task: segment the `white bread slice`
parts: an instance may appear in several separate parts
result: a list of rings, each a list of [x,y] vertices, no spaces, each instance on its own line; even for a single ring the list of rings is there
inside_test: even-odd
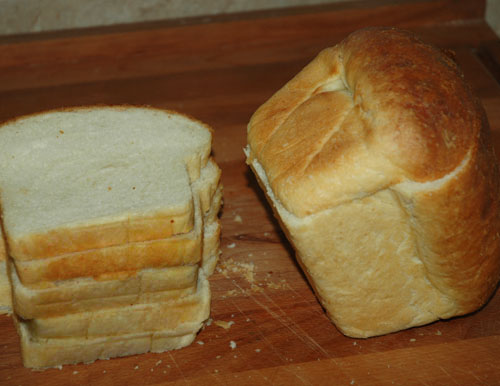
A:
[[[65,314],[140,303],[147,303],[150,299],[149,294],[163,294],[164,299],[173,298],[193,294],[196,290],[196,284],[198,273],[198,265],[188,265],[156,269],[147,269],[139,271],[136,275],[122,279],[97,281],[92,278],[83,278],[72,280],[56,282],[53,287],[34,289],[23,285],[19,280],[15,268],[10,265],[9,275],[12,282],[13,306],[16,313],[22,318],[27,319]]]
[[[6,272],[6,260],[0,260],[0,314],[11,313],[12,311],[12,302],[11,285],[9,281],[8,276]]]
[[[11,287],[7,274],[7,270],[6,261],[7,257],[5,247],[3,236],[0,225],[0,314],[10,313],[12,310]]]
[[[200,170],[207,162],[211,149],[211,130],[206,125],[180,114],[151,108],[133,107],[87,107],[45,112],[9,121],[0,126],[0,182],[4,229],[11,257],[17,260],[31,260],[134,242],[161,239],[191,231],[194,225],[193,202],[189,183],[198,179]]]
[[[108,279],[114,275],[149,268],[160,268],[199,263],[202,257],[203,223],[214,221],[219,211],[222,201],[222,185],[219,189],[220,170],[211,158],[202,170],[200,176],[196,182],[192,183],[195,219],[195,227],[191,232],[173,236],[166,239],[160,239],[101,248],[41,259],[31,260],[14,260],[20,280],[23,284],[30,285],[41,282],[75,279],[75,278],[92,276],[100,280]]]
[[[209,284],[202,270],[200,270],[198,279],[197,292],[191,295],[155,303],[128,305],[87,312],[77,313],[46,318],[39,318],[28,320],[24,322],[31,336],[37,338],[69,338],[80,337],[84,338],[130,334],[146,331],[150,332],[168,330],[176,331],[176,335],[186,334],[194,331],[197,325],[208,317],[210,308],[210,291]]]
[[[146,269],[139,272],[135,276],[121,280],[97,281],[91,278],[57,282],[52,287],[35,289],[30,288],[21,284],[14,269],[10,271],[10,275],[13,287],[13,301],[16,314],[25,319],[39,318],[127,305],[156,302],[192,294],[196,291],[196,284],[198,273],[198,265],[186,265],[177,267],[170,267],[162,269]],[[219,247],[220,225],[218,220],[208,225],[205,229],[203,252],[203,263],[202,267],[206,277],[213,272],[220,252]]]
[[[23,363],[24,367],[42,370],[67,364],[90,363],[99,360],[141,354],[149,352],[158,353],[182,348],[191,344],[196,337],[197,333],[204,323],[200,322],[191,332],[180,335],[175,331],[161,331],[93,338],[35,339],[30,334],[24,323],[15,319],[20,340]]]

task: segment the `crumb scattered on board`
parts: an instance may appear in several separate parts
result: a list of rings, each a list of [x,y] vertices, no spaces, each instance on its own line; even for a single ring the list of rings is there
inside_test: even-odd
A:
[[[229,321],[229,322],[221,320],[217,320],[213,322],[214,324],[227,330],[228,329],[236,322],[232,321]]]
[[[231,340],[229,344],[230,344],[231,349],[234,350],[237,346],[236,342],[235,342]]]
[[[241,289],[241,288],[229,290],[222,295],[222,298],[230,297],[234,297],[242,294],[247,296],[251,293],[262,293],[266,288],[277,290],[289,288],[289,286],[285,279],[282,279],[278,282],[272,281],[272,277],[271,273],[266,273],[265,278],[263,282],[257,282],[256,277],[256,268],[254,262],[239,262],[229,257],[228,259],[222,260],[217,267],[217,272],[221,273],[224,277],[229,278],[237,276],[245,279],[250,284],[250,288],[246,289]]]

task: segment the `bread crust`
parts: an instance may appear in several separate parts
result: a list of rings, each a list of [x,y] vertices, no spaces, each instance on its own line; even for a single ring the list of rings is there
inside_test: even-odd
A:
[[[293,79],[256,111],[249,123],[247,161],[256,174],[297,253],[298,259],[329,316],[344,334],[355,337],[366,337],[383,334],[474,311],[482,306],[492,294],[500,278],[500,222],[498,165],[489,136],[489,128],[484,111],[466,83],[456,63],[438,49],[425,44],[410,32],[389,28],[370,28],[355,32],[338,45],[323,51]]]

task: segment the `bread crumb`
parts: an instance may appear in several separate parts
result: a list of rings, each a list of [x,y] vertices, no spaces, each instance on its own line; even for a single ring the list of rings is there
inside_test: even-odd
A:
[[[416,340],[417,339],[414,338],[410,339],[410,342],[415,342]]]
[[[355,379],[351,380],[350,384],[352,385],[355,384],[355,380],[353,380]]]
[[[104,374],[108,371],[105,370],[103,370],[103,374]]]
[[[442,334],[440,330],[437,330],[436,334],[437,336],[441,336]]]
[[[137,364],[134,368],[134,370],[138,370],[139,368],[139,367]]]
[[[238,223],[242,223],[243,221],[241,216],[239,215],[237,215],[234,217],[234,221]]]
[[[222,320],[216,320],[218,321],[214,321],[214,324],[227,330],[227,329],[231,328],[231,326],[236,322],[232,321],[227,322]]]
[[[264,292],[264,289],[261,287],[254,284],[251,285],[251,290],[254,292]]]
[[[226,247],[230,249],[235,248],[236,244],[234,242],[233,243],[226,245],[228,246]]]
[[[162,360],[158,360],[155,365],[157,366],[161,364],[162,362]]]
[[[217,373],[220,371],[216,369],[215,368],[214,372]]]
[[[202,345],[204,345],[204,342],[202,341],[197,341],[197,344]]]
[[[155,370],[152,368],[149,370],[152,372]]]
[[[357,344],[356,340],[355,342],[354,340],[353,345],[356,346]]]
[[[236,342],[232,341],[230,341],[230,346],[233,351],[237,346]]]
[[[111,185],[110,187],[109,185],[107,189],[109,190],[107,191],[109,191],[113,190],[112,189]]]
[[[79,372],[75,370],[74,372],[73,370],[73,375],[79,374],[77,373]]]
[[[258,348],[254,350],[256,351],[254,352],[260,353],[261,351],[262,350]]]
[[[246,322],[250,322],[251,321],[249,317],[248,319],[247,317]]]
[[[235,355],[232,357],[236,358],[239,356]]]
[[[216,358],[216,359],[220,359],[221,357],[221,355],[217,355]]]

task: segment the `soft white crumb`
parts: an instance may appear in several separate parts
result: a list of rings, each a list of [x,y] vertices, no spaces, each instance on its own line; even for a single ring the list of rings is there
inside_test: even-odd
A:
[[[73,370],[73,375],[79,374],[77,373],[79,372],[75,370],[74,372]]]
[[[351,380],[350,384],[352,385],[355,384],[355,380],[353,380],[355,379]]]
[[[139,368],[139,367],[137,364],[134,368],[134,370],[140,369]]]
[[[103,374],[104,374],[108,371],[105,370],[103,370]]]
[[[417,340],[415,338],[411,338],[410,341],[410,342],[414,342]]]
[[[229,344],[231,348],[232,349],[234,350],[237,346],[236,342],[232,341],[230,341],[230,344]]]
[[[233,242],[233,243],[227,245],[227,249],[228,248],[230,249],[235,248],[236,244],[236,243]]]
[[[212,318],[209,318],[206,323],[206,326],[210,326],[212,324],[213,320]]]
[[[162,362],[162,360],[158,360],[155,365],[157,366],[161,364]]]
[[[216,359],[220,359],[221,357],[221,355],[217,355],[216,358]]]
[[[353,345],[356,346],[357,344],[356,340],[354,343],[353,341]]]
[[[202,341],[197,341],[197,344],[202,345],[204,345],[204,342]]]
[[[437,336],[441,336],[442,334],[443,333],[439,330],[437,330],[436,334]]]
[[[239,215],[237,215],[234,217],[234,221],[238,223],[242,223],[243,221],[241,216]]]
[[[214,372],[217,373],[220,371],[216,369],[215,368]]]
[[[258,348],[254,350],[256,351],[254,352],[260,353],[261,351],[262,350]]]

